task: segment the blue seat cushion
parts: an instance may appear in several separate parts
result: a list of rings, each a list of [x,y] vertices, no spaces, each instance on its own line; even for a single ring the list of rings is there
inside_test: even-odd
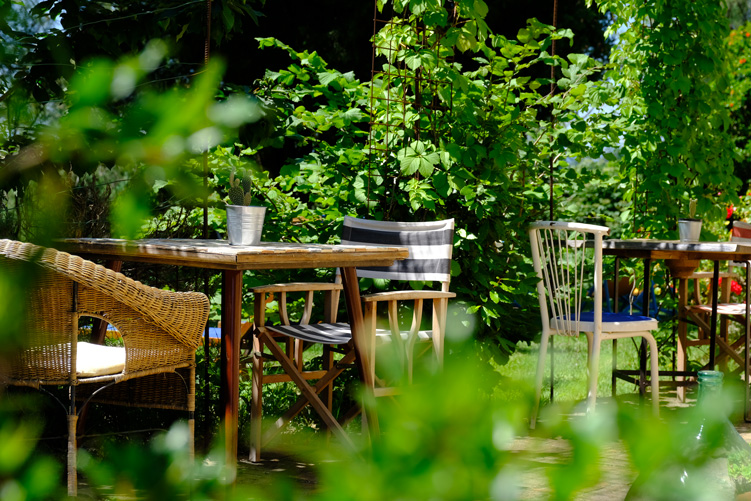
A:
[[[619,322],[653,321],[654,319],[650,317],[639,315],[631,315],[627,313],[619,312],[620,313],[604,312],[602,314],[602,323]],[[594,322],[594,312],[581,312],[580,322]]]

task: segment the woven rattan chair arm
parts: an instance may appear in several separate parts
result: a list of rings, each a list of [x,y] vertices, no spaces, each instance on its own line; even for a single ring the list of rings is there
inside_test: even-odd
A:
[[[456,297],[456,293],[430,290],[406,290],[404,291],[391,291],[362,295],[361,298],[363,302],[373,302],[393,300],[404,300],[427,299],[448,299]]]
[[[35,262],[44,268],[61,274],[78,283],[109,296],[130,307],[163,329],[186,346],[196,349],[201,345],[201,334],[208,318],[210,305],[208,299],[204,294],[196,292],[171,292],[148,286],[83,258],[53,249],[10,240],[0,240],[0,254],[8,258]]]
[[[272,284],[255,287],[251,289],[251,292],[256,293],[296,292],[315,291],[341,290],[343,289],[342,284],[333,283],[303,282],[299,282],[295,283],[288,283]]]

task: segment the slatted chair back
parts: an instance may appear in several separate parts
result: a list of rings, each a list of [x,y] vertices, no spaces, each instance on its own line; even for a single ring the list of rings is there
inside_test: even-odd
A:
[[[410,281],[433,281],[442,283],[441,290],[448,291],[450,279],[450,273],[453,245],[454,219],[422,222],[401,222],[368,220],[346,216],[343,221],[342,245],[360,245],[358,244],[408,247],[410,256],[405,260],[397,261],[390,267],[357,267],[358,277]]]
[[[657,345],[651,331],[658,329],[657,319],[624,313],[603,313],[603,294],[602,253],[603,237],[609,233],[609,228],[587,224],[544,221],[533,223],[529,229],[533,264],[538,277],[538,294],[541,311],[542,329],[535,382],[535,403],[529,426],[535,427],[544,374],[545,358],[550,335],[555,334],[577,336],[581,333],[586,334],[588,343],[588,412],[595,410],[601,341],[641,336],[649,345],[650,372],[653,412],[659,415],[659,374]]]
[[[733,226],[731,232],[731,241],[736,242],[751,243],[751,223],[740,221],[734,221]]]
[[[751,223],[740,221],[733,221],[733,222],[730,234],[730,242],[746,245],[751,245]],[[729,272],[734,272],[733,267],[745,268],[747,262],[743,261],[731,261],[729,264]]]
[[[529,231],[534,268],[540,280],[537,287],[544,331],[554,331],[559,334],[570,335],[578,335],[582,331],[580,323],[594,321],[595,334],[601,332],[602,324],[602,296],[603,292],[602,261],[602,238],[610,232],[607,227],[586,224],[543,221],[531,225]],[[582,315],[584,308],[591,304],[595,314],[585,314],[586,320]],[[592,289],[592,298],[587,294]]]

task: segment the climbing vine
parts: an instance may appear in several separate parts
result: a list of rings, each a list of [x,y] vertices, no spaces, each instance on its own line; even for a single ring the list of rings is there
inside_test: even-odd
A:
[[[617,0],[596,1],[600,11],[609,12],[613,22],[605,34],[618,39],[611,53],[611,66],[605,77],[612,80],[620,99],[613,112],[621,129],[621,144],[616,148],[621,174],[630,184],[627,194],[632,206],[622,215],[630,222],[632,231],[651,231],[656,236],[670,235],[677,217],[687,217],[687,202],[693,198],[698,200],[697,215],[707,221],[724,219],[726,206],[737,201],[738,180],[734,174],[734,145],[729,131],[731,120],[727,104],[729,95],[728,62],[725,40],[729,32],[724,3],[707,0],[687,2],[667,2],[652,0],[636,3]]]
[[[512,39],[490,33],[482,20],[488,8],[482,1],[454,1],[451,13],[438,2],[416,1],[391,3],[398,20],[376,34],[378,65],[372,82],[360,83],[351,75],[330,69],[318,54],[298,51],[272,38],[259,41],[270,50],[284,49],[295,62],[283,71],[268,71],[257,89],[275,121],[269,136],[253,145],[261,157],[270,146],[295,147],[299,154],[286,157],[277,182],[302,202],[291,216],[279,215],[280,219],[306,221],[304,225],[285,226],[302,238],[310,238],[318,227],[335,242],[342,214],[397,220],[456,219],[456,232],[452,287],[458,294],[458,304],[475,318],[473,334],[487,341],[480,348],[500,360],[513,351],[517,342],[534,338],[539,320],[525,229],[531,220],[548,217],[551,160],[555,200],[565,200],[598,172],[572,168],[571,162],[583,157],[599,157],[615,132],[604,115],[592,112],[592,106],[609,103],[610,91],[592,80],[602,66],[584,54],[571,54],[566,58],[550,56],[551,41],[573,37],[569,30],[557,30],[534,19]],[[550,65],[558,68],[557,93],[550,94]],[[561,203],[557,215],[567,217],[567,206]]]

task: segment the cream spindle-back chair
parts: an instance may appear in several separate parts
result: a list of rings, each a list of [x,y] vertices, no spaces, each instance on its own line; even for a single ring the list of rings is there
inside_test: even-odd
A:
[[[587,335],[589,351],[588,412],[592,412],[595,406],[601,341],[631,337],[643,337],[648,342],[650,350],[652,399],[654,412],[658,415],[659,403],[658,376],[658,355],[656,342],[650,331],[657,329],[658,322],[653,318],[627,314],[603,312],[602,301],[603,276],[602,271],[602,236],[609,234],[609,228],[595,225],[549,221],[543,221],[531,224],[529,231],[534,268],[540,280],[537,286],[541,313],[542,329],[539,357],[535,381],[535,404],[529,425],[534,428],[537,419],[548,343],[550,335],[557,334],[576,336],[583,332]],[[592,311],[584,311],[591,302]],[[592,297],[586,292],[592,289]]]

